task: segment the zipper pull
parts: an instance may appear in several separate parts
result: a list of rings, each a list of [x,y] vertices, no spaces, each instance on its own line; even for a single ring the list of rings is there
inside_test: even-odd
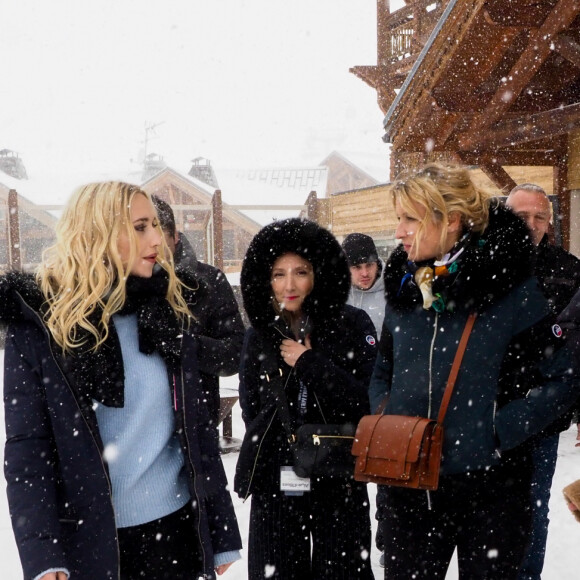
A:
[[[176,381],[176,377],[174,373],[173,378],[173,388],[174,410],[177,411],[177,394]]]
[[[318,435],[317,434],[313,434],[312,436],[313,442],[314,445],[319,446],[320,444],[320,439]]]

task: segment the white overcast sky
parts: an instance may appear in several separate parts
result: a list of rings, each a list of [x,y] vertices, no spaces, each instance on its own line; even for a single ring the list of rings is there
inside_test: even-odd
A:
[[[117,169],[138,158],[147,124],[158,124],[147,150],[163,155],[170,163],[185,167],[197,155],[210,159],[216,167],[276,167],[317,164],[334,149],[353,155],[353,161],[366,156],[381,180],[388,177],[388,147],[381,142],[383,116],[377,104],[375,91],[349,72],[350,66],[376,64],[376,0],[129,0],[0,0],[0,147],[17,151],[22,157],[31,176],[55,173]]]

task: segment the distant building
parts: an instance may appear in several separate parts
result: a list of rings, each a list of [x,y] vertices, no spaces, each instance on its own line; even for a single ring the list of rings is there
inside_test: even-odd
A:
[[[164,169],[167,165],[164,160],[163,157],[155,153],[151,153],[146,156],[143,162],[143,171],[141,177],[142,181],[146,181]]]
[[[16,268],[28,271],[33,270],[41,260],[43,250],[55,242],[55,234],[56,218],[17,193],[18,181],[14,178],[0,172],[0,273]],[[13,212],[14,207],[19,209]]]
[[[378,185],[378,181],[337,151],[334,151],[319,164],[328,168],[328,175],[326,195],[330,196],[337,193]]]
[[[6,149],[2,149],[0,152],[0,171],[16,179],[28,179],[25,167],[21,159],[16,152]]]
[[[203,182],[170,167],[166,167],[140,185],[145,191],[162,199],[172,206],[175,214],[177,227],[187,238],[195,250],[199,260],[213,263],[213,257],[211,211],[211,204],[215,189]],[[237,210],[232,210],[224,203],[222,208],[223,216],[223,265],[225,271],[239,270],[249,242],[260,229],[260,225]]]
[[[197,157],[192,162],[192,166],[190,169],[188,174],[192,177],[217,189],[219,186],[216,176],[210,161],[202,157]]]

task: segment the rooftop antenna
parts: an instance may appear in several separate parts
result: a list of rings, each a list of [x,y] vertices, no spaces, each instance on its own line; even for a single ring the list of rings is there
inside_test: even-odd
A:
[[[145,128],[144,151],[144,161],[147,157],[148,153],[148,143],[152,135],[158,136],[155,130],[157,127],[165,123],[165,121],[154,124],[145,124]]]

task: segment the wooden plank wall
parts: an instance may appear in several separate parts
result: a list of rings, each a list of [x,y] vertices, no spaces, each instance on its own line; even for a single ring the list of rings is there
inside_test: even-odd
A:
[[[340,194],[331,197],[331,228],[335,236],[341,238],[352,232],[363,232],[374,237],[386,237],[396,229],[397,222],[391,198],[389,194],[387,185],[381,185]]]
[[[567,170],[568,184],[568,189],[571,190],[570,209],[570,251],[580,258],[580,131],[576,131],[569,134],[568,139],[568,166]]]

